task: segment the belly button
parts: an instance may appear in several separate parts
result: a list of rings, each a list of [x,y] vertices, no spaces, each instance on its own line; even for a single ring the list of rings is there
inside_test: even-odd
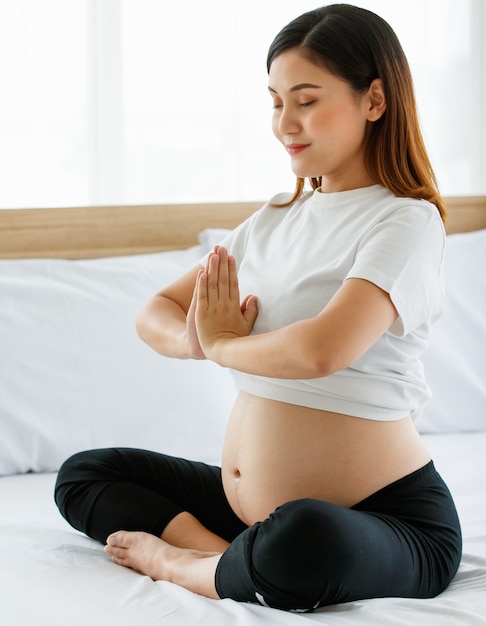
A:
[[[235,480],[239,480],[241,476],[241,473],[239,469],[237,468],[233,468],[232,474],[233,472],[233,477]]]

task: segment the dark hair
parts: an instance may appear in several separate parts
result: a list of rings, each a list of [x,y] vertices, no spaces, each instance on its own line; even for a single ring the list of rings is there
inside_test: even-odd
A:
[[[445,219],[445,209],[425,146],[420,128],[411,72],[405,55],[397,36],[387,22],[373,12],[347,4],[333,4],[307,12],[291,22],[279,32],[270,46],[267,58],[267,71],[278,55],[289,49],[296,49],[311,62],[322,67],[348,82],[356,93],[365,93],[374,79],[378,78],[382,80],[386,101],[386,111],[380,119],[372,124],[366,140],[365,163],[370,175],[397,196],[404,197],[424,198],[436,205],[442,218]],[[295,193],[289,204],[302,194],[305,180],[298,177]],[[320,184],[320,179],[314,178],[310,182],[315,190]]]

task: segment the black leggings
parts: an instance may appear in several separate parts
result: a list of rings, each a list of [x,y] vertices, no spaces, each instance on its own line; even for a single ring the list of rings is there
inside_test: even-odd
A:
[[[103,543],[111,532],[119,530],[141,530],[160,536],[170,520],[181,511],[190,512],[209,530],[228,541],[230,545],[220,559],[216,573],[216,588],[220,597],[253,602],[288,610],[311,610],[320,606],[367,598],[392,596],[425,598],[435,596],[447,587],[457,570],[461,555],[461,531],[455,507],[448,489],[431,462],[421,469],[389,485],[351,508],[346,508],[323,501],[312,499],[294,500],[279,507],[267,519],[248,528],[232,511],[223,491],[220,468],[138,449],[114,448],[79,453],[67,460],[60,470],[55,490],[56,502],[63,516],[76,528]]]

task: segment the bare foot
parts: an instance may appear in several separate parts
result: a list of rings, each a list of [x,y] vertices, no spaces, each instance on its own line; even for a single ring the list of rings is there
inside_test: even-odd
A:
[[[115,563],[132,569],[150,577],[154,580],[163,580],[176,583],[196,592],[209,597],[218,597],[214,587],[214,575],[221,553],[215,552],[205,552],[189,549],[174,547],[156,536],[143,532],[136,532],[118,531],[108,537],[105,549]]]

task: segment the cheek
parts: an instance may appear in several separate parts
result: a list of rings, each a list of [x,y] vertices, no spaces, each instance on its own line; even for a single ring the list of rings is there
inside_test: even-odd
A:
[[[364,135],[366,125],[357,114],[355,110],[350,110],[346,107],[335,107],[322,112],[312,120],[312,125],[315,132],[321,135],[323,139],[346,142],[355,140],[360,141]]]
[[[349,124],[349,114],[345,107],[339,106],[338,105],[321,110],[314,115],[312,119],[312,125],[315,129],[324,128],[322,129],[344,128]]]

